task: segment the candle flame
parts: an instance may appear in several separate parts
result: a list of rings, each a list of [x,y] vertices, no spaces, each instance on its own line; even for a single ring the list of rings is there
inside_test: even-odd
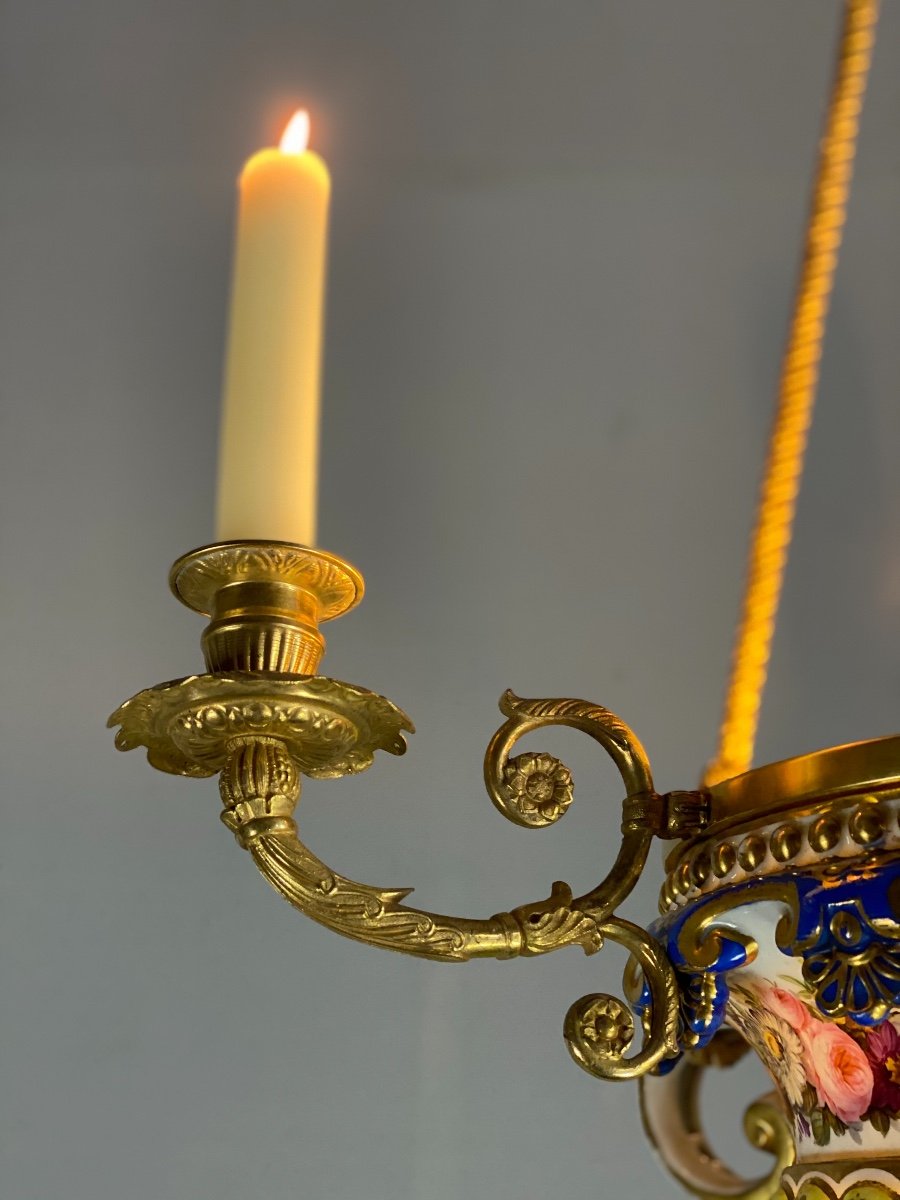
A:
[[[300,109],[295,112],[286,126],[280,142],[280,148],[283,153],[299,155],[304,153],[308,145],[310,126],[309,114],[306,110]]]

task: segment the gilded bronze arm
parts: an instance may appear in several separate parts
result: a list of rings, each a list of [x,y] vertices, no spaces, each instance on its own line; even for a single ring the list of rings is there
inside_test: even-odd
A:
[[[640,965],[650,993],[643,1047],[627,1059],[636,1026],[625,1003],[600,993],[586,997],[571,1007],[563,1030],[572,1055],[583,1068],[608,1079],[639,1076],[676,1051],[678,1000],[675,974],[659,944],[643,930],[615,915],[639,878],[654,837],[686,837],[700,829],[708,817],[704,793],[656,793],[644,748],[630,729],[607,708],[574,699],[524,700],[507,691],[499,704],[506,719],[487,747],[483,775],[492,802],[508,819],[527,828],[547,827],[564,815],[574,795],[571,773],[556,757],[543,753],[510,754],[521,737],[552,726],[572,727],[589,735],[611,756],[624,782],[621,838],[614,863],[602,882],[577,899],[566,882],[554,882],[548,897],[484,919],[434,914],[407,904],[410,890],[360,884],[335,872],[302,843],[294,817],[303,777],[334,778],[366,769],[378,749],[404,754],[410,719],[391,702],[364,689],[311,673],[324,647],[316,621],[346,610],[361,594],[361,579],[345,564],[320,552],[275,544],[234,544],[207,548],[184,557],[173,569],[172,586],[183,601],[214,616],[202,639],[209,672],[139,692],[112,715],[118,749],[146,746],[150,763],[163,771],[195,777],[219,774],[223,820],[272,886],[299,910],[337,933],[372,945],[442,962],[541,955],[574,944],[593,955],[609,939],[626,947]]]

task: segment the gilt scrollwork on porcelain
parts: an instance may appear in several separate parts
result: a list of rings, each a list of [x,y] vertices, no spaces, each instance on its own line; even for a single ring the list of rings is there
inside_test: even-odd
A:
[[[781,876],[722,890],[664,918],[655,928],[676,971],[680,995],[679,1058],[666,1060],[641,1082],[644,1122],[668,1170],[692,1193],[707,1200],[731,1197],[858,1200],[896,1195],[900,1169],[900,972],[894,972],[891,955],[897,936],[897,896],[900,885],[900,856],[883,855],[859,867],[833,862],[814,874]],[[778,1157],[770,1176],[744,1184],[719,1162],[703,1134],[697,1095],[700,1074],[717,1050],[736,1036],[753,1048],[777,1086],[780,1100],[769,1108],[771,1138]],[[879,941],[887,958],[870,952]],[[879,982],[872,981],[873,963],[879,965]],[[818,968],[827,961],[831,969],[823,975]]]
[[[721,1026],[725,1015],[729,993],[724,973],[710,971],[695,973],[676,973],[679,982],[680,1008],[682,1020],[681,1045],[692,1048],[705,1048]]]
[[[674,1069],[680,1056],[690,1050],[701,1050],[708,1046],[719,1033],[725,1020],[729,996],[728,975],[754,959],[757,950],[753,938],[733,929],[723,929],[715,922],[722,912],[718,905],[708,904],[702,913],[694,910],[668,925],[659,921],[650,929],[664,946],[675,975],[678,999],[677,1052],[660,1063],[658,1071],[664,1074]],[[631,967],[632,991],[636,1013],[642,1015],[650,1001],[648,981]],[[685,953],[685,926],[688,930],[689,953]]]
[[[819,886],[802,886],[797,934],[790,951],[803,957],[803,977],[813,991],[818,1009],[827,1016],[837,1018],[848,1016],[863,1025],[881,1023],[900,1000],[900,858],[869,872],[854,870],[844,882],[834,885],[830,880]]]
[[[636,1026],[625,1004],[612,997],[594,995],[574,1004],[565,1021],[565,1036],[572,1055],[582,1067],[604,1078],[635,1078],[677,1052],[679,998],[675,974],[660,944],[642,929],[615,916],[615,910],[636,884],[654,837],[679,830],[694,832],[704,823],[705,797],[688,793],[656,794],[644,750],[626,725],[606,709],[578,700],[524,700],[507,691],[500,703],[507,720],[487,747],[484,772],[489,796],[504,815],[525,827],[540,827],[557,820],[571,803],[573,782],[567,767],[549,754],[529,752],[510,758],[510,750],[522,736],[556,724],[580,729],[599,742],[615,761],[626,787],[619,852],[604,881],[579,898],[564,881],[555,882],[548,897],[484,920],[435,914],[407,905],[410,889],[373,887],[340,876],[301,842],[294,817],[303,775],[325,779],[366,769],[377,749],[403,754],[411,722],[394,704],[372,693],[323,677],[234,672],[192,677],[140,693],[113,714],[119,749],[146,746],[151,764],[175,774],[210,775],[219,771],[224,820],[272,886],[295,907],[343,936],[404,953],[453,963],[484,957],[537,956],[575,944],[592,955],[609,939],[625,946],[642,967],[647,994],[641,1047],[630,1057]]]
[[[900,1000],[900,857],[888,856],[867,871],[836,865],[822,872],[823,879],[809,874],[774,877],[718,891],[659,921],[652,929],[664,942],[679,979],[682,997],[709,992],[710,984],[691,983],[691,976],[722,975],[753,962],[758,949],[752,936],[740,928],[736,910],[773,902],[781,914],[774,930],[775,941],[781,953],[798,960],[802,979],[823,1016],[837,1019],[848,1018],[862,1025],[878,1024]],[[714,1019],[704,1025],[707,1037],[716,1031]],[[712,1012],[723,1007],[722,1000],[706,1007]]]
[[[793,1125],[793,1137],[801,1163],[830,1153],[846,1157],[895,1152],[900,1163],[900,972],[896,958],[899,943],[900,855],[882,855],[860,866],[832,863],[812,873],[767,878],[704,897],[663,919],[654,928],[676,973],[679,992],[679,1057],[664,1060],[644,1086],[644,1095],[666,1096],[674,1103],[688,1103],[675,1085],[661,1093],[662,1079],[693,1080],[686,1067],[732,1029],[751,1045],[775,1081]],[[688,1170],[687,1186],[698,1195],[735,1195],[734,1186],[719,1192],[696,1162],[685,1168],[684,1152],[672,1142],[662,1156],[675,1175]],[[653,1119],[665,1127],[654,1132],[657,1140],[671,1134],[671,1124],[657,1104]],[[789,1191],[790,1195],[816,1196],[815,1191]],[[857,1197],[866,1193],[851,1190],[833,1193]],[[683,1134],[688,1116],[678,1117]]]

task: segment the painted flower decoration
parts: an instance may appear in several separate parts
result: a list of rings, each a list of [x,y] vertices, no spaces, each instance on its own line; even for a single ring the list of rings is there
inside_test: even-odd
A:
[[[865,1053],[871,1068],[874,1080],[870,1108],[886,1110],[893,1114],[900,1112],[900,1033],[891,1022],[886,1022],[880,1026],[868,1032],[865,1047]]]
[[[758,1003],[754,1004],[755,999],[750,992],[736,984],[731,987],[728,999],[727,1016],[728,1025],[741,1035],[750,1044],[754,1046],[758,1035],[759,1022],[757,1017],[762,1008]]]
[[[534,827],[546,826],[558,820],[570,805],[573,797],[573,780],[569,769],[556,758],[546,753],[524,753],[508,760],[504,770],[504,782],[510,795],[511,803],[522,823]]]
[[[841,1121],[848,1125],[858,1121],[871,1104],[874,1086],[873,1070],[865,1052],[848,1034],[835,1025],[819,1022],[811,1036],[807,1035],[806,1044],[809,1061],[815,1072],[815,1087],[822,1104],[827,1106]]]
[[[774,1012],[762,1010],[759,1015],[758,1044],[765,1062],[773,1076],[780,1085],[789,1103],[797,1108],[802,1104],[807,1075],[804,1058],[804,1048],[800,1037],[790,1025]]]
[[[778,986],[774,986],[767,992],[764,1001],[768,1008],[784,1020],[798,1034],[807,1029],[815,1020],[807,1006],[794,994]]]

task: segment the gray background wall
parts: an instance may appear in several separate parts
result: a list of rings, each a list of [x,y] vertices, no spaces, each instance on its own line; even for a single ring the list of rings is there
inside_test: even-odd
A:
[[[619,985],[616,953],[448,968],[369,951],[312,926],[272,894],[218,823],[216,785],[171,779],[113,750],[105,715],[136,689],[198,668],[200,623],[166,595],[170,560],[210,536],[220,371],[236,170],[297,101],[308,104],[334,183],[323,444],[322,543],[358,563],[368,578],[366,605],[332,629],[327,671],[386,693],[411,712],[419,728],[409,755],[344,784],[309,785],[302,813],[307,841],[342,872],[380,884],[416,883],[421,904],[481,915],[539,897],[558,876],[586,888],[606,869],[619,790],[612,769],[574,736],[558,740],[581,781],[581,799],[562,825],[537,837],[504,824],[481,793],[480,762],[501,690],[592,697],[618,710],[644,738],[662,787],[691,786],[711,751],[839,8],[826,0],[554,0],[380,0],[156,0],[7,0],[2,9],[1,298],[4,816],[0,852],[3,1196],[12,1200],[446,1199],[675,1195],[646,1151],[630,1086],[601,1086],[571,1065],[561,1039],[562,1014],[581,993]],[[900,4],[888,0],[863,135],[856,189],[760,747],[760,761],[896,730],[900,686],[900,428],[895,386],[900,369]],[[738,1117],[761,1079],[749,1073],[714,1092],[717,1129],[742,1163]],[[628,903],[637,920],[653,914],[657,874]]]

